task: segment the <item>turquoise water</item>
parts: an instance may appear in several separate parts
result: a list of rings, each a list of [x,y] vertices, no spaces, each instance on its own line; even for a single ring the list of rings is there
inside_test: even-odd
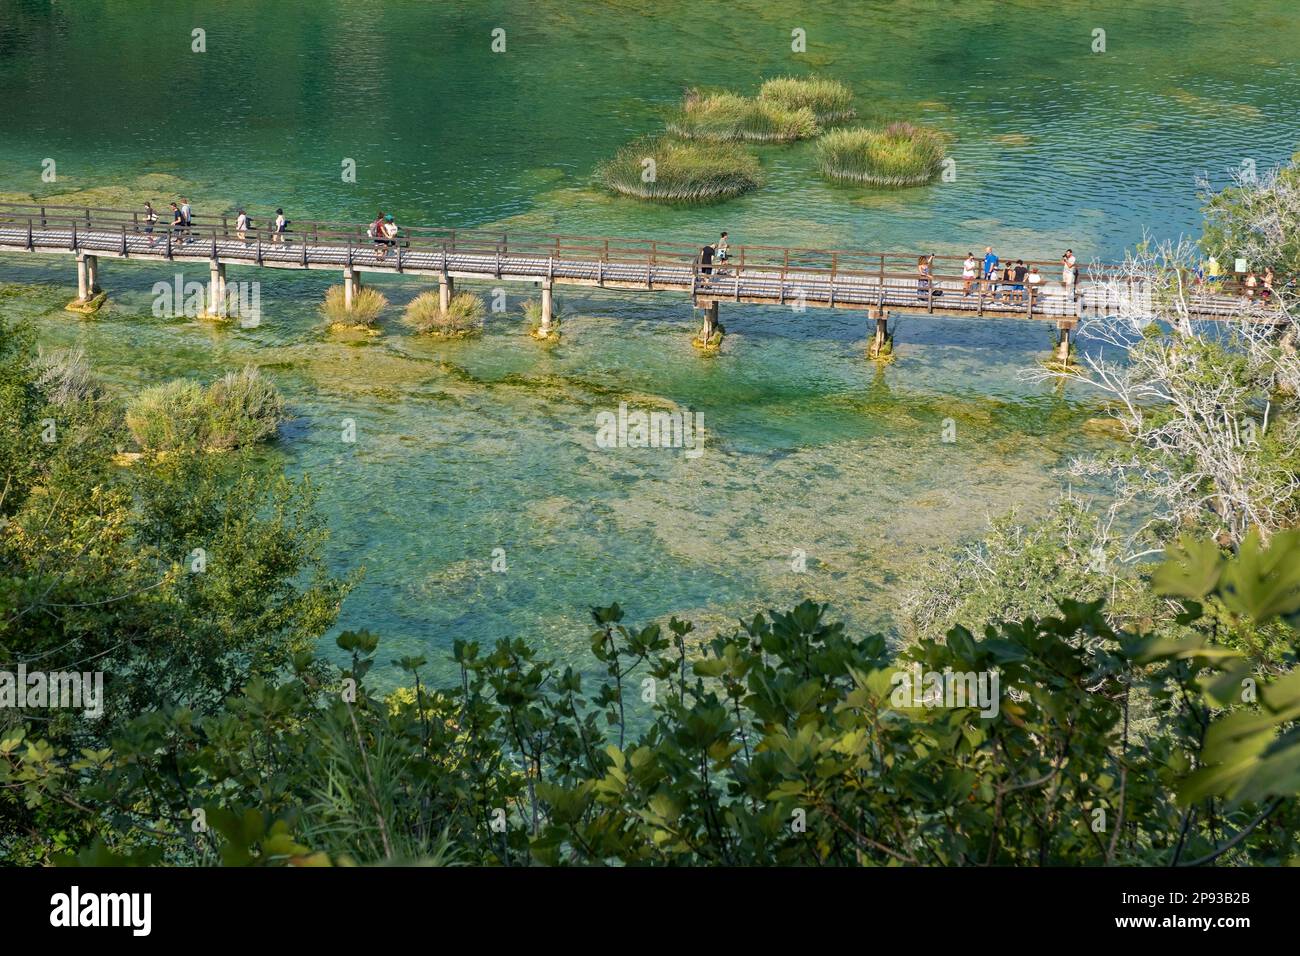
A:
[[[957,252],[991,243],[1005,254],[1113,259],[1143,236],[1195,231],[1197,174],[1283,161],[1295,146],[1300,27],[1289,3],[1224,4],[866,3],[817,13],[784,3],[660,4],[651,18],[640,3],[168,2],[56,4],[0,1],[0,194],[107,205],[188,194],[199,212],[284,205],[290,218],[367,219],[379,206],[410,222],[704,241],[726,227],[736,242]],[[35,319],[44,345],[82,344],[101,371],[125,392],[180,374],[206,380],[248,361],[270,367],[296,412],[274,450],[289,472],[314,478],[333,532],[329,559],[338,570],[366,569],[339,622],[380,632],[393,655],[420,650],[439,660],[452,639],[521,635],[577,660],[585,651],[586,607],[619,599],[634,620],[686,615],[704,631],[804,595],[827,601],[858,627],[893,628],[898,595],[921,567],[1010,507],[1041,513],[1061,485],[1058,466],[1090,444],[1078,426],[1095,412],[1087,396],[1027,382],[1021,373],[1045,355],[1049,332],[1039,323],[904,318],[898,326],[898,361],[882,370],[863,359],[869,325],[863,315],[724,305],[725,350],[711,359],[692,350],[690,304],[670,297],[563,290],[563,344],[544,349],[526,337],[518,309],[529,288],[508,288],[510,314],[490,316],[482,339],[438,344],[407,335],[398,308],[423,289],[418,279],[375,279],[394,305],[375,340],[328,334],[314,309],[336,276],[230,269],[230,279],[260,280],[264,319],[255,330],[152,317],[152,284],[173,274],[155,264],[100,261],[111,308],[87,322],[61,311],[74,279],[70,264],[0,254],[0,281],[32,287],[0,299],[3,314]],[[687,85],[722,85],[749,92],[771,75],[815,72],[850,83],[862,109],[922,120],[950,134],[957,181],[892,194],[829,186],[815,177],[809,145],[759,150],[768,184],[753,195],[708,209],[651,208],[592,188],[591,168],[632,137],[655,131]],[[707,427],[704,453],[596,447],[596,416],[620,403],[700,411]],[[790,53],[793,28],[806,30],[809,53]],[[207,53],[190,53],[192,29],[206,30]],[[491,53],[491,30],[506,30],[507,52]],[[42,159],[56,159],[58,181],[41,182]],[[1107,53],[1090,52],[1096,27],[1106,29]],[[355,159],[357,183],[342,182],[340,162]],[[356,422],[357,442],[341,441],[344,418]],[[957,442],[940,440],[946,418],[955,420]],[[505,549],[506,572],[491,571],[495,548]],[[805,572],[791,570],[795,549],[807,552]]]

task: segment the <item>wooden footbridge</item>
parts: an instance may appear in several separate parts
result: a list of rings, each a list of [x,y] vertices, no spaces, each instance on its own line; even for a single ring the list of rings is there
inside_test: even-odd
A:
[[[209,268],[208,309],[215,314],[224,308],[226,266],[343,271],[346,304],[350,307],[364,271],[437,277],[445,309],[457,278],[532,283],[541,286],[542,334],[547,334],[553,318],[552,291],[556,284],[686,294],[705,314],[704,340],[714,331],[720,302],[866,311],[877,322],[873,352],[887,341],[889,313],[1009,317],[1055,322],[1062,356],[1068,355],[1069,334],[1081,317],[1106,307],[1094,297],[1115,286],[1118,267],[1081,264],[1077,283],[1063,285],[1059,261],[1024,259],[1025,267],[1038,267],[1041,285],[1011,285],[999,279],[964,279],[961,256],[934,256],[928,280],[919,274],[917,255],[746,245],[733,246],[726,263],[700,264],[701,247],[681,243],[582,236],[529,234],[403,226],[395,243],[383,246],[367,235],[366,226],[294,220],[284,234],[273,233],[270,216],[254,216],[256,227],[238,232],[235,217],[194,215],[189,227],[175,229],[163,218],[151,226],[140,211],[65,206],[0,204],[0,251],[75,256],[78,266],[78,300],[84,302],[98,294],[98,258],[206,263]],[[1193,297],[1193,319],[1224,319],[1241,313],[1244,295],[1239,283],[1222,283]]]

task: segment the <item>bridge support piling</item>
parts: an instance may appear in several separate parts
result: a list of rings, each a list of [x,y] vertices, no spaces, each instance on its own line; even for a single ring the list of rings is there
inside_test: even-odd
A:
[[[1064,366],[1070,364],[1070,337],[1073,327],[1073,323],[1063,322],[1057,322],[1057,343],[1054,355],[1054,361]]]
[[[450,276],[443,274],[440,279],[439,292],[439,302],[440,310],[444,313],[449,312],[451,300],[454,294],[454,280]]]
[[[352,267],[348,267],[344,269],[344,299],[345,309],[350,312],[353,308],[356,295],[359,292],[360,284],[358,275]]]
[[[97,280],[97,256],[90,255],[85,257],[86,269],[86,280],[90,296],[92,297],[100,291],[101,291]]]
[[[83,254],[76,255],[78,286],[77,303],[85,303],[89,297],[89,289],[88,276],[89,270],[88,257]]]
[[[889,331],[889,313],[883,309],[874,310],[876,326],[874,336],[870,345],[868,354],[870,358],[881,358],[892,354],[892,337]]]
[[[725,331],[718,320],[719,306],[717,299],[700,306],[704,314],[704,321],[699,333],[691,342],[696,347],[712,351],[720,348],[722,337]]]
[[[208,289],[208,315],[212,317],[224,317],[226,313],[225,303],[226,297],[226,286],[225,265],[213,260],[210,264],[210,277]]]
[[[551,327],[553,316],[553,281],[548,279],[541,283],[541,315],[539,331],[539,337],[546,338],[551,334]]]

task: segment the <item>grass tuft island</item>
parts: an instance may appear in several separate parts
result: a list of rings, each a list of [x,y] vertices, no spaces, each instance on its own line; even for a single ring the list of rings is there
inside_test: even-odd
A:
[[[758,160],[738,146],[726,143],[682,141],[663,136],[657,139],[641,140],[624,147],[611,159],[600,165],[596,171],[596,179],[608,188],[626,196],[663,203],[711,203],[737,196],[761,185],[761,170]]]
[[[832,131],[823,136],[817,144],[818,166],[825,177],[835,180],[882,187],[903,187],[923,185],[932,182],[939,174],[945,154],[943,137],[936,131],[907,122],[896,122],[882,128],[852,128]]]

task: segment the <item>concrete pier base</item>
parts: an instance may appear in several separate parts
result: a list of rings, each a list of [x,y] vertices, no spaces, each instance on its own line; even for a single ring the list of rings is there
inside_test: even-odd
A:
[[[703,312],[703,324],[697,336],[692,340],[692,344],[699,348],[711,351],[715,351],[720,348],[725,330],[718,320],[719,308],[718,302],[714,300],[706,303],[701,307]]]
[[[96,312],[107,298],[98,285],[97,264],[97,256],[78,253],[76,257],[78,294],[65,308],[69,311],[87,314]]]
[[[226,284],[225,265],[217,262],[211,262],[208,289],[207,316],[224,318],[227,314],[226,301]]]
[[[449,276],[444,274],[440,279],[439,292],[439,302],[440,310],[444,313],[449,312],[451,300],[454,295],[454,280]]]

